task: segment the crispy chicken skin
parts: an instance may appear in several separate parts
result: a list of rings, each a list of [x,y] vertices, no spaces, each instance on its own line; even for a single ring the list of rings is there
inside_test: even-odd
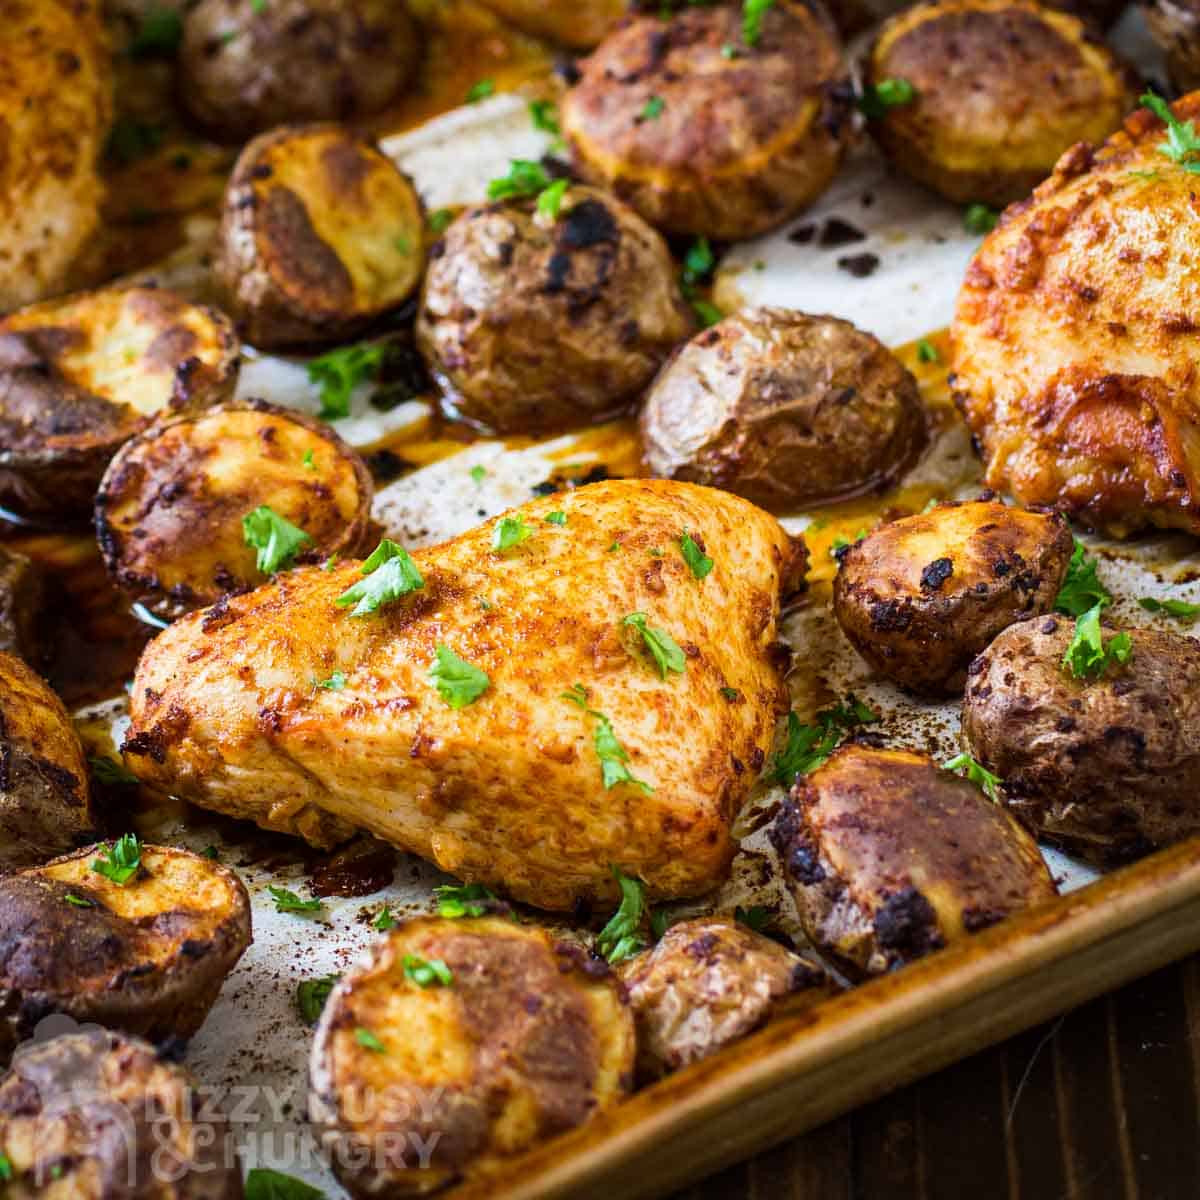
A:
[[[1131,631],[1133,650],[1129,660],[1093,680],[1077,680],[1062,669],[1062,657],[1075,632],[1075,621],[1058,615],[1021,622],[1003,631],[973,665],[963,705],[963,734],[972,756],[1003,779],[1006,802],[1031,828],[1086,858],[1109,866],[1200,833],[1200,641],[1165,630],[1147,627]],[[1105,640],[1118,631],[1104,628]]]
[[[578,944],[556,942],[546,931],[500,918],[453,920],[426,918],[404,922],[375,947],[366,961],[347,973],[328,998],[313,1044],[310,1073],[310,1115],[342,1181],[356,1197],[424,1195],[460,1178],[493,1174],[515,1153],[581,1124],[631,1090],[635,1049],[634,1022],[621,989],[602,960],[593,959]],[[449,971],[448,982],[412,974],[427,962]]]
[[[1080,145],[1067,152],[1029,200],[1009,208],[972,261],[961,290],[953,329],[955,397],[981,447],[989,486],[1010,492],[1025,504],[1052,504],[1091,524],[1122,535],[1150,525],[1200,532],[1200,414],[1196,399],[1195,361],[1200,353],[1200,274],[1194,270],[1196,176],[1163,154],[1164,126],[1146,110],[1139,110],[1097,151]],[[1174,110],[1183,121],[1200,115],[1200,93],[1178,100]]]
[[[841,747],[818,770],[800,779],[771,831],[809,940],[855,975],[872,975],[890,970],[999,921],[1022,908],[1055,895],[1055,885],[1032,837],[1000,806],[990,801],[974,784],[941,769],[925,755],[853,744]]]
[[[561,123],[576,169],[589,182],[611,189],[656,227],[671,233],[738,239],[764,232],[795,214],[825,190],[840,164],[850,136],[848,75],[836,34],[818,8],[789,0],[779,0],[766,11],[756,44],[746,45],[740,4],[687,8],[665,21],[652,14],[634,17],[607,37],[580,66],[581,77],[561,104]]]
[[[834,614],[847,638],[876,671],[913,693],[934,697],[961,693],[969,664],[1002,628],[1031,615],[1051,610],[1072,555],[1073,541],[1067,522],[1060,515],[1030,512],[992,501],[946,502],[926,512],[888,523],[841,552],[833,593]]]
[[[811,989],[828,990],[829,978],[790,950],[729,917],[713,916],[682,921],[670,927],[651,949],[622,964],[619,971],[635,1017],[638,1039],[638,1075],[645,1080],[658,1078],[715,1053],[765,1023],[784,998]]]
[[[764,760],[784,698],[774,652],[780,596],[797,590],[807,556],[772,517],[728,493],[668,481],[615,480],[540,499],[513,511],[531,536],[505,551],[492,550],[499,519],[413,555],[425,585],[367,617],[353,617],[334,600],[362,577],[357,563],[292,571],[259,590],[184,618],[153,640],[142,657],[132,689],[129,766],[147,782],[200,804],[328,845],[348,826],[360,826],[468,880],[496,883],[514,897],[551,909],[618,895],[610,864],[645,880],[653,897],[706,892],[724,876],[734,848],[730,827]],[[488,689],[466,708],[450,708],[428,677],[440,643],[488,675]],[[636,612],[670,635],[683,651],[687,671],[661,678],[626,616]],[[604,788],[595,737],[603,728],[607,717],[637,781]],[[684,530],[715,560],[710,574],[698,580],[680,552]],[[577,683],[587,689],[587,712],[563,697]],[[340,691],[314,687],[337,669],[346,679]],[[566,514],[562,527],[545,520],[555,510]]]

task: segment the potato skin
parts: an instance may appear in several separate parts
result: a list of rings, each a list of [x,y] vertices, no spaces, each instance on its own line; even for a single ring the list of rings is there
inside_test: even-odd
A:
[[[24,662],[8,653],[0,652],[0,871],[36,864],[93,839],[96,823],[89,793],[87,766],[80,741],[58,696]]]
[[[572,187],[565,193],[557,220],[537,213],[534,199],[489,204],[461,214],[432,249],[416,327],[417,344],[457,415],[497,432],[529,432],[568,428],[614,415],[635,400],[672,348],[692,333],[695,321],[678,288],[676,269],[663,239],[626,205],[592,188]]]
[[[34,1200],[38,1197],[62,1196],[77,1200],[109,1200],[114,1196],[153,1197],[157,1200],[239,1200],[243,1195],[241,1168],[233,1139],[236,1129],[208,1096],[194,1096],[194,1079],[184,1068],[160,1057],[153,1047],[137,1038],[94,1028],[62,1035],[24,1047],[0,1085],[0,1141],[14,1174],[4,1187],[7,1200]]]
[[[1060,155],[1078,141],[1098,141],[1117,128],[1135,100],[1136,77],[1079,18],[1028,0],[939,0],[906,9],[882,27],[863,67],[868,85],[894,78],[906,79],[917,90],[913,103],[889,109],[882,119],[870,122],[871,132],[892,161],[902,170],[954,203],[982,202],[997,207],[1023,197],[1049,174]]]
[[[826,975],[786,948],[728,917],[714,916],[683,921],[671,926],[651,949],[622,964],[619,969],[637,1025],[638,1078],[651,1081],[707,1057],[764,1024],[785,997],[811,989],[834,990]]]
[[[1172,84],[1178,92],[1190,91],[1200,85],[1200,7],[1192,0],[1139,0],[1139,7],[1153,36],[1165,54],[1168,72]]]
[[[771,831],[806,933],[815,945],[857,976],[881,974],[985,928],[1034,903],[1053,897],[1057,890],[1034,840],[1003,807],[988,800],[978,788],[917,753],[849,744],[838,749],[819,769],[799,779]]]
[[[1076,680],[1061,668],[1061,659],[1074,634],[1074,620],[1057,615],[1020,622],[1001,633],[973,665],[963,705],[963,734],[971,755],[1003,779],[1008,805],[1037,832],[1088,859],[1111,866],[1200,832],[1196,795],[1200,782],[1200,641],[1153,627],[1132,629],[1133,654],[1125,665],[1109,669],[1099,680]],[[1106,627],[1105,639],[1117,631]]]
[[[258,401],[235,402],[159,424],[127,443],[110,463],[96,497],[96,530],[105,565],[116,583],[153,610],[171,618],[215,602],[225,594],[250,590],[265,580],[256,567],[256,551],[245,543],[241,518],[265,504],[314,539],[296,558],[297,562],[322,562],[331,555],[354,558],[367,551],[373,483],[363,460],[324,422]]]
[[[194,117],[212,134],[233,141],[291,122],[331,120],[349,121],[381,110],[412,80],[422,38],[403,0],[273,0],[252,10],[241,0],[200,0],[186,13],[180,57],[180,98]]]
[[[180,849],[142,845],[141,872],[122,887],[93,870],[91,864],[108,849],[105,843],[96,845],[0,880],[0,1061],[5,1061],[48,1013],[64,1013],[80,1023],[94,1022],[158,1042],[171,1037],[189,1038],[202,1025],[225,979],[252,940],[250,908],[247,890],[234,872],[204,857]],[[91,908],[67,901],[68,894],[90,903]]]
[[[546,931],[500,918],[459,919],[421,918],[403,922],[372,950],[368,959],[344,975],[326,1003],[314,1040],[310,1068],[310,1115],[343,1183],[357,1196],[426,1194],[462,1177],[487,1174],[524,1149],[582,1123],[630,1090],[635,1049],[633,1020],[622,991],[602,960],[593,959],[578,945],[554,941]],[[407,955],[444,962],[454,975],[452,985],[422,987],[405,977],[404,964]],[[362,1046],[355,1035],[366,1029],[383,1043],[383,1053]]]
[[[421,274],[424,219],[420,199],[408,178],[373,145],[340,125],[286,126],[258,136],[240,154],[226,190],[214,272],[225,303],[243,336],[256,347],[269,349],[343,340],[402,302],[416,289]]]
[[[548,3],[544,0],[483,0],[485,6],[521,30],[574,49],[587,49],[595,46],[615,27],[628,10],[628,0],[576,0],[572,3]]]
[[[0,651],[36,663],[43,652],[42,619],[45,600],[45,580],[40,566],[27,557],[0,545]]]
[[[215,309],[192,304],[164,288],[105,288],[23,308],[0,320],[0,502],[35,517],[76,519],[89,510],[105,466],[120,445],[165,411],[191,411],[232,396],[240,363],[240,346],[230,320]]]
[[[843,320],[773,308],[744,309],[693,337],[664,367],[646,397],[639,419],[644,459],[654,475],[705,484],[734,492],[769,510],[786,511],[887,487],[912,465],[926,442],[924,411],[914,378],[878,340]]]
[[[842,552],[833,590],[833,612],[847,638],[876,671],[917,695],[935,697],[962,692],[969,663],[1007,625],[1052,608],[1070,560],[1074,542],[1067,522],[1057,514],[1029,512],[992,501],[946,502],[927,512],[886,524]]]
[[[748,48],[742,36],[742,9],[735,5],[688,8],[664,22],[653,16],[637,16],[610,34],[580,66],[581,78],[561,102],[561,123],[576,171],[587,181],[610,188],[656,227],[672,233],[735,240],[759,234],[793,216],[825,190],[841,162],[851,132],[848,76],[836,35],[818,10],[789,0],[779,0],[765,14],[758,43]],[[645,117],[646,106],[655,96],[663,102],[658,116]],[[727,44],[738,48],[736,57],[721,54]]]

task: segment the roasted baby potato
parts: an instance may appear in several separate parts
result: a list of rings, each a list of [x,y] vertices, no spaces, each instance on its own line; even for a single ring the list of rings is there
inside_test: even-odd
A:
[[[202,408],[231,396],[236,382],[241,351],[230,321],[216,310],[189,303],[169,291],[152,288],[113,288],[77,295],[21,309],[0,321],[0,501],[29,515],[75,517],[90,509],[99,480],[116,448],[164,412]]]
[[[791,0],[779,0],[764,14],[755,44],[746,44],[741,6],[688,7],[665,22],[652,15],[635,17],[615,31],[580,65],[581,78],[561,102],[561,123],[576,169],[585,180],[612,190],[656,227],[668,232],[738,240],[763,232],[795,214],[825,190],[839,166],[851,132],[848,107],[851,93],[838,39],[820,9]]]
[[[507,201],[469,210],[452,223],[432,251],[416,327],[418,345],[457,415],[498,432],[528,432],[570,427],[613,415],[635,400],[672,348],[692,332],[695,323],[677,284],[677,270],[661,237],[624,204],[592,188],[569,187],[556,215],[538,211],[536,200]]]
[[[102,872],[114,851],[112,843],[94,845],[33,869],[0,879],[0,1058],[5,1062],[19,1043],[32,1035],[38,1022],[50,1013],[64,1013],[80,1023],[93,1022],[157,1041],[190,1036],[201,1026],[226,978],[251,941],[250,902],[244,886],[235,873],[205,857],[181,849],[141,845],[139,867],[126,883],[115,882]]]
[[[655,1079],[708,1056],[764,1024],[786,996],[828,984],[828,976],[776,942],[727,917],[707,917],[683,921],[671,926],[650,950],[622,964],[620,972],[636,1022],[638,1076],[646,1080]]]
[[[4,122],[4,151],[0,161],[0,312],[55,294],[65,287],[73,262],[98,227],[103,190],[97,168],[112,117],[111,66],[99,0],[4,0],[0,7],[5,32],[0,52],[0,108]]]
[[[243,1189],[233,1126],[210,1096],[195,1096],[192,1075],[139,1039],[99,1029],[65,1033],[24,1048],[0,1083],[0,1145],[11,1170],[4,1187],[5,1200],[111,1200],[116,1197],[162,1200],[241,1200]]]
[[[548,3],[544,0],[483,0],[487,7],[521,30],[575,49],[586,49],[595,46],[620,20],[629,8],[628,0],[576,0],[572,3]]]
[[[1139,6],[1154,37],[1165,54],[1168,72],[1174,88],[1179,91],[1189,91],[1200,85],[1200,4],[1195,0],[1140,0]]]
[[[160,424],[128,442],[111,462],[96,496],[96,530],[102,554],[113,581],[153,610],[170,617],[213,603],[229,592],[248,591],[266,578],[257,566],[258,550],[248,543],[242,520],[264,505],[310,538],[280,563],[323,561],[331,555],[354,557],[366,549],[373,485],[365,463],[325,423],[257,401],[232,403]]]
[[[1162,121],[1143,108],[1127,119],[1125,128],[1096,150],[1080,145],[1062,156],[1052,176],[1026,201],[1010,208],[976,254],[960,292],[953,329],[953,393],[985,457],[987,486],[1013,494],[1024,505],[1052,505],[1085,523],[1123,536],[1150,525],[1200,532],[1200,420],[1193,396],[1193,369],[1200,351],[1200,280],[1191,230],[1197,181],[1187,161],[1177,163],[1162,150],[1168,134]],[[1200,93],[1177,101],[1174,114],[1185,124],[1200,116]]]
[[[423,266],[424,219],[420,201],[410,181],[372,144],[335,125],[278,128],[253,140],[240,154],[226,191],[215,272],[228,307],[245,339],[263,349],[342,340],[406,299],[417,286]]]
[[[964,685],[968,665],[999,631],[1023,618],[1050,610],[1063,581],[1074,545],[1067,522],[1059,515],[1029,512],[992,501],[944,503],[928,511],[887,524],[842,551],[833,589],[833,609],[839,625],[856,649],[877,672],[917,695],[933,697],[960,693]]]
[[[1132,73],[1078,17],[1047,8],[1034,0],[936,0],[908,8],[884,24],[866,61],[864,75],[869,90],[889,81],[905,80],[915,91],[911,102],[887,107],[869,126],[879,144],[901,170],[955,203],[980,202],[999,207],[1025,196],[1048,175],[1062,152],[1079,141],[1098,141],[1117,128],[1134,101],[1136,81]]]
[[[276,0],[253,5],[241,0],[198,0],[186,14],[180,57],[180,97],[193,116],[215,135],[234,142],[290,122],[330,120],[348,121],[381,110],[412,80],[422,41],[404,0]]]
[[[524,1149],[574,1127],[623,1096],[631,1088],[635,1049],[634,1021],[622,993],[606,966],[577,945],[555,942],[544,930],[499,918],[415,919],[398,926],[373,951],[368,961],[347,972],[328,999],[313,1043],[310,1071],[310,1115],[342,1181],[357,1196],[427,1194],[460,1178],[487,1175]]]
[[[771,830],[806,933],[815,946],[856,976],[886,972],[989,926],[1022,909],[1056,894],[1055,885],[1033,839],[1004,808],[988,799],[973,783],[946,771],[922,754],[850,744],[838,749],[820,768],[800,779]]]
[[[35,663],[40,657],[43,646],[42,632],[45,595],[45,581],[41,568],[26,556],[10,550],[0,544],[0,652],[16,656]]]
[[[770,510],[785,511],[886,487],[911,466],[926,441],[924,411],[914,378],[879,341],[843,320],[771,308],[745,309],[693,337],[659,374],[641,410],[640,425],[644,459],[654,475],[701,483],[732,491]]]
[[[1077,679],[1063,667],[1063,656],[1075,633],[1075,621],[1058,615],[1022,621],[1002,632],[972,666],[963,706],[963,734],[972,755],[1002,779],[1008,804],[1038,833],[1100,864],[1117,864],[1200,832],[1200,641],[1155,628],[1131,630],[1132,654],[1123,665],[1112,665],[1098,678]],[[1118,632],[1106,626],[1101,634],[1106,640]]]
[[[87,766],[80,741],[59,698],[24,662],[8,653],[0,652],[0,870],[31,866],[93,839],[96,824],[89,794]]]

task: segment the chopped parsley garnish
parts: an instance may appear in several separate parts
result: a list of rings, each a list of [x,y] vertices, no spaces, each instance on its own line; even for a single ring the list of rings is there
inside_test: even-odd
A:
[[[350,615],[355,618],[367,615],[411,592],[424,587],[424,580],[414,561],[404,548],[385,538],[362,565],[361,573],[364,577],[336,599],[335,603],[340,607],[355,605]]]
[[[216,846],[210,844],[200,852],[202,856],[213,861],[217,861],[219,858],[219,852]]]
[[[393,239],[393,245],[400,254],[406,255],[411,252],[411,243],[408,237],[401,235]]]
[[[304,913],[320,911],[322,905],[320,898],[304,899],[291,890],[273,885],[268,885],[268,891],[275,904],[276,911],[280,913]]]
[[[169,8],[155,6],[148,9],[128,47],[128,55],[133,58],[143,58],[174,55],[178,51],[183,35],[183,23],[180,13]]]
[[[755,905],[747,909],[740,906],[735,907],[735,920],[756,932],[760,932],[770,924],[772,919],[772,913],[767,908]]]
[[[556,137],[562,133],[558,118],[556,106],[552,101],[544,99],[536,99],[529,102],[528,109],[531,121],[535,129]]]
[[[522,517],[519,515],[502,517],[497,523],[493,530],[492,550],[501,553],[518,545],[532,536],[533,530],[530,526],[526,525]]]
[[[742,27],[742,36],[747,46],[753,47],[757,45],[761,36],[763,22],[767,13],[773,6],[775,0],[744,0]]]
[[[1113,603],[1113,597],[1097,577],[1097,560],[1087,555],[1086,548],[1076,539],[1065,577],[1054,604],[1056,610],[1078,618],[1094,606],[1105,607]]]
[[[112,125],[105,147],[105,156],[118,166],[126,166],[156,152],[161,146],[165,138],[165,129],[162,125],[145,122],[129,117],[119,117]]]
[[[577,706],[595,721],[593,739],[596,753],[601,765],[603,786],[607,790],[623,782],[640,788],[648,794],[654,791],[652,786],[634,777],[627,766],[630,756],[618,740],[608,717],[588,705],[588,691],[578,682],[569,690],[561,694],[561,698]]]
[[[90,866],[92,870],[119,886],[125,886],[137,873],[141,866],[141,844],[137,834],[129,833],[119,838],[111,847],[105,846],[105,857],[94,859]]]
[[[680,647],[665,630],[649,624],[645,613],[635,612],[627,615],[622,619],[622,625],[633,628],[639,633],[646,648],[650,653],[661,677],[665,679],[670,672],[682,674],[686,669],[686,657]]]
[[[852,540],[840,535],[836,536],[831,543],[829,549],[830,557],[840,562],[845,551],[852,545],[864,539],[867,535],[868,531],[864,528],[857,531]]]
[[[1159,152],[1191,173],[1200,173],[1200,139],[1193,124],[1177,118],[1166,101],[1153,93],[1145,92],[1138,101],[1153,112],[1167,127],[1167,139],[1158,145]]]
[[[452,209],[443,208],[434,211],[427,217],[427,225],[434,234],[442,234],[455,217]]]
[[[479,80],[469,88],[465,98],[467,103],[476,103],[495,94],[495,83],[490,77]]]
[[[297,1008],[303,1020],[309,1024],[315,1024],[319,1017],[332,990],[341,977],[337,973],[301,981],[297,986],[295,998]]]
[[[492,180],[489,184],[487,191],[488,198],[492,200],[532,197],[549,187],[552,181],[540,163],[529,160],[515,159],[510,161],[510,167],[508,175]]]
[[[305,453],[302,459],[302,464],[305,469],[310,470],[316,470],[316,465],[314,459],[314,452],[310,447]]]
[[[622,897],[618,909],[597,936],[596,943],[597,950],[611,964],[616,964],[633,956],[645,947],[646,943],[641,933],[641,929],[646,910],[643,884],[638,879],[627,876],[613,864],[610,868],[620,888]]]
[[[655,120],[660,117],[665,108],[665,102],[659,95],[652,95],[646,102],[641,111],[637,119],[640,122]]]
[[[95,756],[88,760],[95,778],[99,783],[109,786],[137,786],[140,780],[125,768],[124,764],[110,757],[104,756]]]
[[[621,544],[618,540],[614,540],[607,549],[607,552],[612,553],[617,551],[621,548]]]
[[[1076,679],[1095,679],[1100,677],[1114,664],[1124,664],[1132,654],[1132,642],[1128,632],[1122,632],[1104,640],[1100,622],[1102,604],[1098,603],[1077,618],[1074,635],[1064,654],[1062,661],[1062,668]]]
[[[425,959],[416,955],[406,954],[402,959],[404,973],[407,978],[422,988],[437,986],[451,986],[453,982],[453,974],[445,962],[439,959]]]
[[[357,1044],[374,1053],[382,1054],[386,1052],[384,1045],[374,1033],[364,1027],[357,1027],[354,1031],[354,1036]]]
[[[553,182],[539,193],[536,204],[537,212],[552,219],[557,220],[565,194],[571,183],[568,179],[560,179]]]
[[[1139,606],[1148,612],[1167,615],[1179,620],[1191,620],[1200,614],[1200,604],[1195,604],[1175,599],[1160,600],[1150,597],[1141,597],[1138,601]]]
[[[701,236],[696,239],[686,251],[682,273],[682,279],[685,286],[698,284],[710,276],[715,266],[715,257],[707,237]]]
[[[545,518],[546,522],[550,523],[557,526],[562,527],[567,524],[567,515],[561,510],[557,510],[548,514]]]
[[[72,892],[69,892],[64,895],[64,900],[68,903],[76,907],[85,908],[90,908],[95,907],[95,903],[89,899],[78,895]]]
[[[261,505],[242,518],[243,537],[246,544],[257,551],[256,562],[257,568],[262,574],[270,575],[291,564],[304,546],[314,543],[312,537],[266,505]]]
[[[327,573],[332,572],[335,568],[339,560],[339,555],[335,553],[329,556],[321,565],[321,570]]]
[[[784,749],[773,757],[771,769],[776,783],[790,787],[798,775],[810,773],[825,762],[849,732],[860,725],[873,723],[881,719],[870,707],[850,695],[844,701],[817,713],[813,725],[802,724],[794,711],[788,714],[786,743]]]
[[[319,385],[321,407],[318,415],[325,420],[334,420],[348,416],[351,410],[351,393],[358,384],[375,378],[384,360],[385,350],[383,345],[362,343],[336,349],[310,361],[306,366],[309,382]]]
[[[344,689],[347,681],[344,673],[339,670],[332,673],[327,679],[315,682],[314,688],[333,691],[340,691]]]
[[[389,908],[385,904],[376,915],[371,924],[374,929],[381,932],[387,931],[395,927],[397,923]]]
[[[916,97],[916,90],[906,78],[887,78],[876,84],[866,86],[858,100],[859,110],[870,120],[878,120],[884,118],[890,109],[910,105]]]
[[[927,339],[922,338],[918,341],[916,349],[918,362],[923,363],[936,363],[940,362],[940,355],[936,347]]]
[[[452,709],[461,709],[477,700],[489,687],[490,680],[486,673],[460,657],[442,643],[435,646],[435,660],[429,671],[429,677],[439,694]]]
[[[257,16],[266,13],[268,6],[268,0],[251,0],[251,9]]]
[[[0,1153],[0,1180],[6,1181],[10,1181],[14,1174],[11,1162],[6,1154]]]
[[[726,700],[730,702],[737,701],[740,697],[740,693],[737,689],[730,687],[721,687],[719,690],[721,696]]]
[[[975,203],[968,206],[964,211],[963,220],[964,228],[971,233],[981,235],[991,232],[996,226],[999,215],[993,208],[981,203]]]
[[[326,1192],[292,1176],[269,1168],[255,1167],[247,1172],[244,1188],[244,1200],[326,1200]]]
[[[438,915],[445,918],[456,919],[464,917],[476,918],[486,915],[490,908],[490,903],[496,900],[495,895],[485,886],[478,883],[458,886],[454,885],[442,885],[434,889],[438,904]]]
[[[739,52],[737,47],[730,43],[726,43],[721,46],[720,52],[722,57],[728,60],[734,59],[738,56]]]
[[[487,475],[487,470],[481,465],[476,465],[471,468],[469,473],[471,478],[477,485],[481,484],[484,479]]]
[[[706,555],[697,542],[686,530],[681,533],[679,540],[680,551],[687,565],[696,579],[703,580],[713,570],[714,560]]]
[[[953,757],[941,765],[943,770],[962,773],[966,779],[980,788],[994,802],[998,801],[1001,781],[999,777],[986,769],[970,755],[964,752]]]

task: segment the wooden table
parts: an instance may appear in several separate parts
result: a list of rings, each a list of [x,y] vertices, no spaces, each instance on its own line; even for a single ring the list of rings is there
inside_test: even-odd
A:
[[[1197,1200],[1200,1187],[1200,955],[1167,968],[904,1089],[677,1194],[674,1200],[917,1200]]]

